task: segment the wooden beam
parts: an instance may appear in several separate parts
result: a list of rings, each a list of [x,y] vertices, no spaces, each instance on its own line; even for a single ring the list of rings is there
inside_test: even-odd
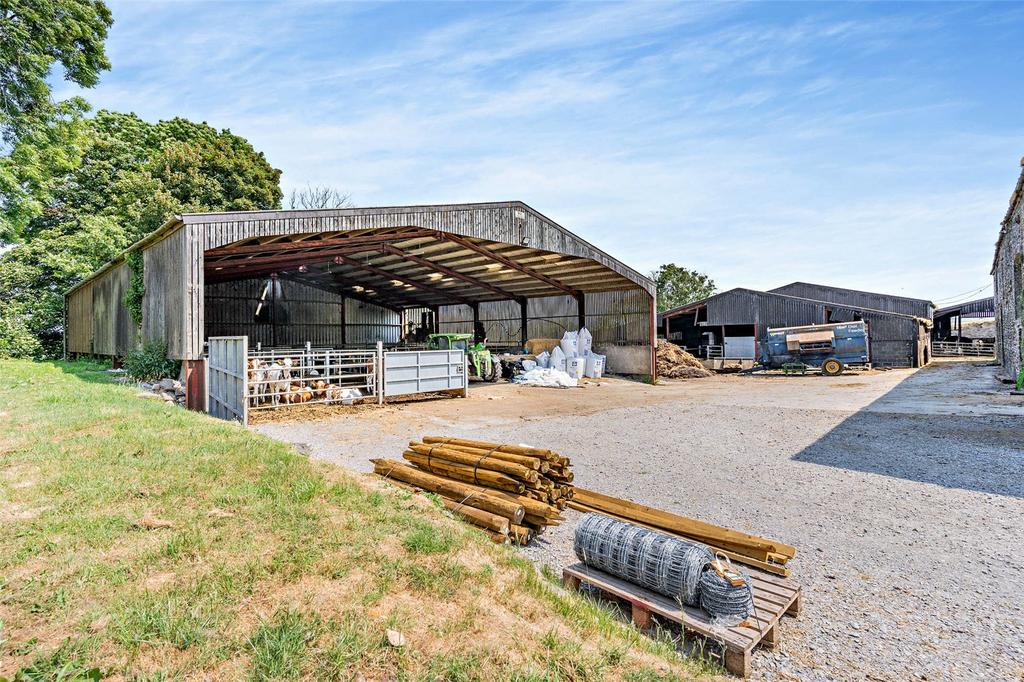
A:
[[[245,258],[231,258],[212,261],[204,258],[204,268],[208,271],[231,271],[239,269],[257,269],[263,267],[282,269],[331,261],[335,255],[343,255],[373,250],[379,247],[379,243],[358,244],[315,251],[290,253],[282,255]]]
[[[339,255],[335,257],[346,265],[373,273],[385,278],[396,280],[420,289],[429,293],[453,300],[466,305],[473,305],[470,300],[456,294],[409,278],[404,276],[399,276],[382,268],[367,263],[363,263],[344,255]]]
[[[376,243],[405,240],[420,237],[434,237],[433,232],[409,226],[391,232],[357,233],[346,236],[337,236],[324,239],[298,241],[294,240],[270,242],[237,246],[224,246],[208,250],[205,255],[209,258],[270,253],[277,253],[285,251],[304,250],[337,246],[353,245],[361,243]]]
[[[390,310],[397,313],[406,305],[383,297],[364,295],[352,290],[341,283],[330,283],[315,279],[296,275],[282,274],[279,279],[292,281],[344,297],[349,298]]]
[[[518,296],[499,287],[469,275],[460,272],[425,258],[405,252],[389,244],[385,244],[380,247],[383,252],[402,257],[404,259],[454,278],[459,279],[476,287],[493,292],[508,299],[514,299]]]
[[[581,292],[544,274],[520,264],[496,252],[474,243],[463,237],[440,231],[434,233],[440,238],[458,244],[464,248],[485,256],[510,268],[528,275],[570,295],[575,296]]]
[[[390,278],[386,285],[378,284],[367,286],[366,281],[355,280],[338,273],[320,270],[309,273],[314,276],[326,276],[332,281],[349,290],[356,286],[374,289],[377,293],[369,298],[370,302],[379,295],[382,299],[395,302],[397,308],[414,307],[427,305],[431,299],[423,300],[425,294],[417,291],[413,292],[405,291],[397,292],[393,289],[388,289],[391,284]],[[401,293],[396,297],[392,297],[387,294],[390,293]]]

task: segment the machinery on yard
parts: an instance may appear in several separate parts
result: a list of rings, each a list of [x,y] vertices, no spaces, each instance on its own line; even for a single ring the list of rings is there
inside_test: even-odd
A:
[[[765,367],[788,371],[799,368],[815,367],[820,368],[822,375],[833,376],[841,374],[846,367],[855,365],[868,366],[870,362],[869,343],[866,323],[862,321],[768,329],[767,343],[762,346],[761,362]]]
[[[474,343],[473,334],[459,333],[438,333],[429,335],[427,339],[427,350],[462,350],[466,352],[471,375],[493,383],[499,376],[498,364],[486,347],[486,342]]]

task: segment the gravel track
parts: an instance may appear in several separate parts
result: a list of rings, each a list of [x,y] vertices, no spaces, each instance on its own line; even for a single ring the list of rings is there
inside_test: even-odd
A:
[[[724,525],[780,539],[799,548],[792,574],[805,590],[802,617],[782,620],[782,647],[776,652],[758,652],[753,659],[754,679],[1024,679],[1024,440],[1024,404],[996,384],[992,368],[966,363],[942,363],[915,373],[851,376],[835,381],[732,379],[688,383],[674,398],[580,414],[566,413],[539,418],[493,419],[485,423],[450,422],[446,434],[540,444],[572,455],[577,484]],[[382,433],[349,421],[343,428],[359,445],[314,451],[314,455],[349,463],[372,454],[388,453],[423,425],[413,419],[406,429]],[[523,551],[556,570],[573,561],[572,532],[578,514],[569,511],[568,520]],[[306,443],[326,426],[320,423],[263,428],[276,437]]]

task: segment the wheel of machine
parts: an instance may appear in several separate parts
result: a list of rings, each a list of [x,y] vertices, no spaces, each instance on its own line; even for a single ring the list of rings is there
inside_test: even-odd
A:
[[[483,379],[488,382],[496,382],[500,375],[499,368],[500,363],[492,358],[489,371],[485,367]]]
[[[843,366],[841,362],[835,358],[828,358],[822,365],[821,370],[823,375],[830,376],[839,376],[843,371]]]

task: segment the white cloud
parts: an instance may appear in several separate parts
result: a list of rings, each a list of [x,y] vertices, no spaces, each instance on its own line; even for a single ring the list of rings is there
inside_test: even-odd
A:
[[[182,115],[245,135],[284,171],[284,189],[314,183],[335,185],[365,205],[522,199],[642,271],[670,260],[710,272],[723,286],[769,287],[800,278],[929,297],[971,288],[985,281],[994,236],[1024,138],[1014,125],[974,124],[968,115],[990,105],[927,63],[930,51],[946,59],[941,42],[963,19],[963,9],[826,6],[790,6],[787,19],[771,5],[653,4],[341,5],[331,3],[117,4],[110,50],[115,67],[87,97],[100,107],[136,111],[149,120]]]

